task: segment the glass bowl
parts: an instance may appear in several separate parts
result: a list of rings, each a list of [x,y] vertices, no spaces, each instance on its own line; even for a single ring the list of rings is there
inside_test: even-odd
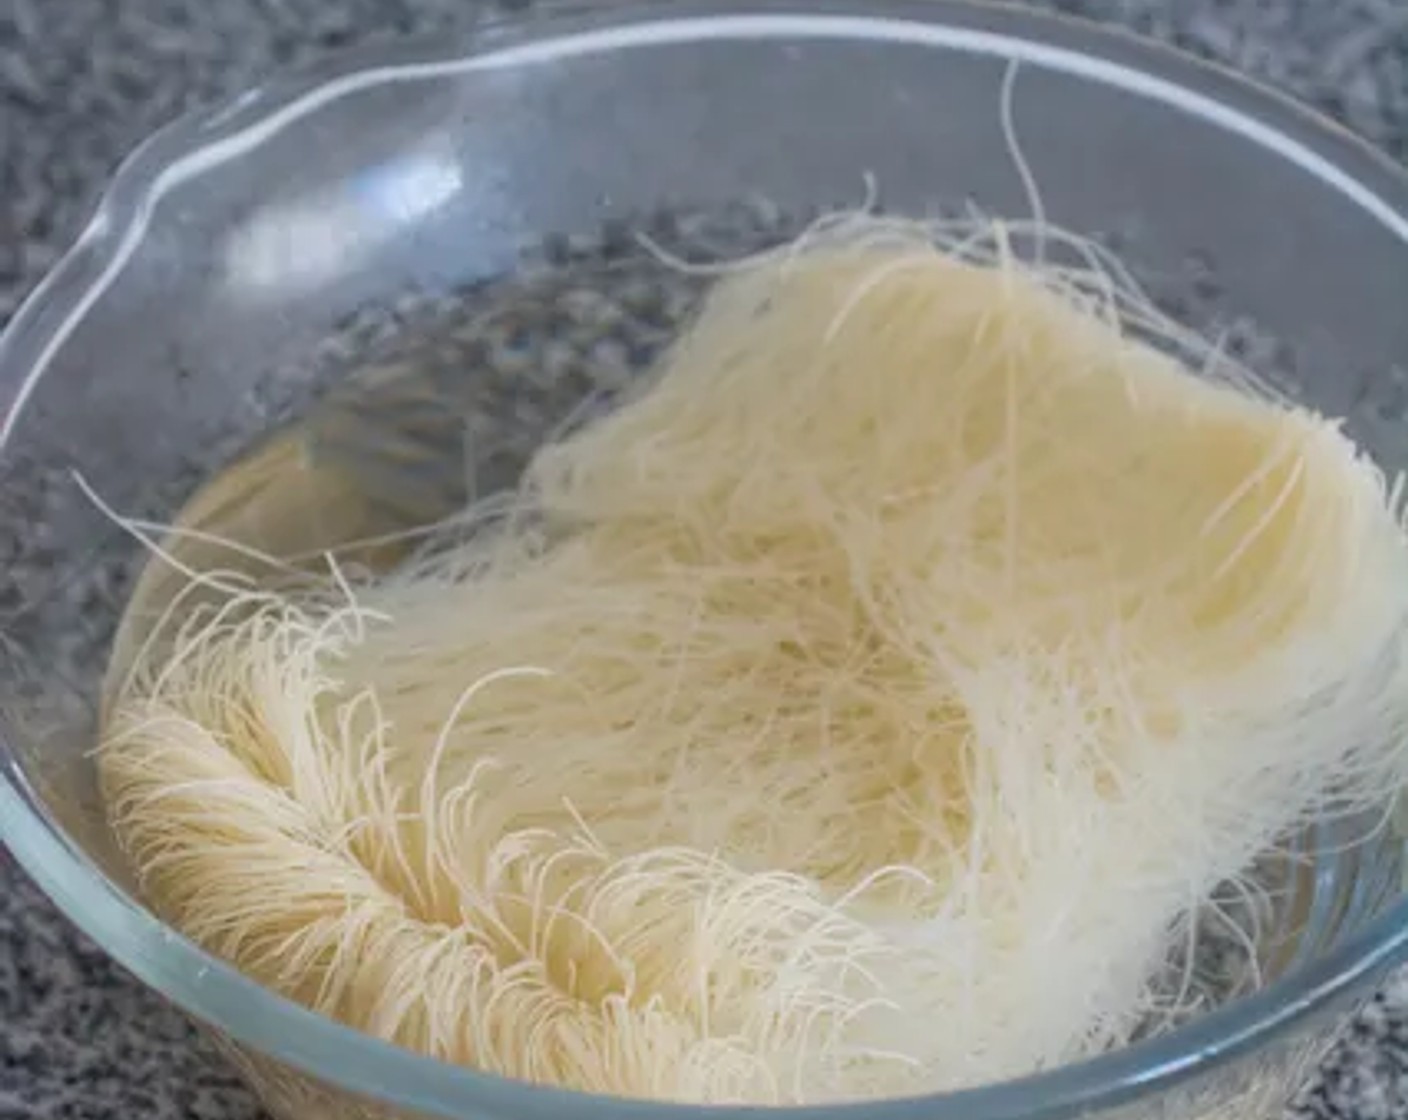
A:
[[[271,84],[162,130],[126,161],[77,244],[27,302],[0,341],[0,518],[5,542],[0,837],[65,912],[116,959],[212,1030],[280,1117],[688,1118],[702,1109],[598,1098],[498,1079],[409,1054],[320,1018],[260,988],[159,922],[135,900],[97,802],[91,757],[97,678],[138,550],[81,492],[75,471],[120,510],[169,517],[200,476],[318,388],[310,369],[336,380],[367,310],[429,300],[510,270],[527,246],[556,245],[679,207],[706,211],[753,199],[789,215],[858,202],[869,179],[889,209],[914,213],[971,199],[992,213],[1024,215],[1030,203],[998,125],[999,94],[1011,60],[1020,61],[1015,123],[1050,218],[1108,239],[1193,326],[1222,332],[1305,401],[1340,416],[1388,470],[1407,468],[1408,350],[1408,178],[1350,135],[1236,76],[1118,34],[987,4],[848,0],[586,6],[489,26],[467,43],[385,48]],[[1273,984],[1170,1033],[1093,1060],[1006,1084],[920,1099],[794,1110],[811,1120],[1108,1117],[1273,1117],[1314,1066],[1344,1015],[1408,949],[1399,834],[1388,830],[1375,847],[1322,858],[1301,876],[1299,924]],[[328,337],[341,339],[343,361],[328,361]]]

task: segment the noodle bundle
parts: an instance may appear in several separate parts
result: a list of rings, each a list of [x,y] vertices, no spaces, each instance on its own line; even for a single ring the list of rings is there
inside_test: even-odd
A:
[[[726,272],[647,385],[617,410],[540,449],[517,492],[388,571],[291,588],[239,586],[175,601],[111,689],[100,761],[112,823],[151,902],[175,926],[265,984],[350,1025],[435,1057],[514,1077],[633,1097],[768,1104],[865,1098],[964,1087],[1047,1068],[1114,1047],[1187,1011],[1190,986],[1159,983],[1209,898],[1310,819],[1372,806],[1403,783],[1408,565],[1395,490],[1330,420],[1278,400],[1169,324],[1103,259],[1021,264],[995,225],[935,245],[932,227],[854,217]]]

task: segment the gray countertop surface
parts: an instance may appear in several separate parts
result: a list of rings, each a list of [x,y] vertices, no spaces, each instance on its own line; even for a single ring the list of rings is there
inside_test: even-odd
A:
[[[112,165],[146,133],[188,106],[236,91],[279,67],[366,40],[466,28],[496,6],[475,0],[0,0],[0,324],[73,235]],[[168,1120],[255,1120],[261,1113],[249,1092],[196,1038],[181,1016],[134,982],[64,921],[0,849],[0,1120]],[[1408,0],[1050,0],[1038,5],[1112,21],[1226,63],[1289,91],[1332,115],[1402,159],[1408,159]],[[1408,1119],[1408,978],[1407,974],[1391,983],[1354,1024],[1304,1103],[1305,1116],[1343,1120]]]

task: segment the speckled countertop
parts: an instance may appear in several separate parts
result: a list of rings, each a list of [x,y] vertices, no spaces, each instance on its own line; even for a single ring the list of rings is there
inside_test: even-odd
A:
[[[493,6],[477,0],[0,0],[0,324],[71,237],[112,164],[149,130],[195,102],[236,90],[272,69],[357,41],[470,26]],[[234,1076],[198,1042],[181,1017],[126,976],[63,920],[0,849],[0,1120],[256,1120],[260,1109]],[[1111,20],[1226,62],[1303,97],[1404,159],[1408,159],[1408,0],[1047,0],[1040,5]],[[1328,1120],[1408,1119],[1408,974],[1395,982],[1362,1016],[1305,1100],[1306,1115]]]

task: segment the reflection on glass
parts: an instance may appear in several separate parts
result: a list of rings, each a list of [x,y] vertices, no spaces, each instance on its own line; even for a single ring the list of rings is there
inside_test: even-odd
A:
[[[447,156],[419,151],[370,168],[323,191],[265,207],[232,232],[224,251],[224,262],[234,288],[262,294],[308,288],[331,280],[355,264],[356,258],[367,255],[451,199],[463,186],[462,168]]]

